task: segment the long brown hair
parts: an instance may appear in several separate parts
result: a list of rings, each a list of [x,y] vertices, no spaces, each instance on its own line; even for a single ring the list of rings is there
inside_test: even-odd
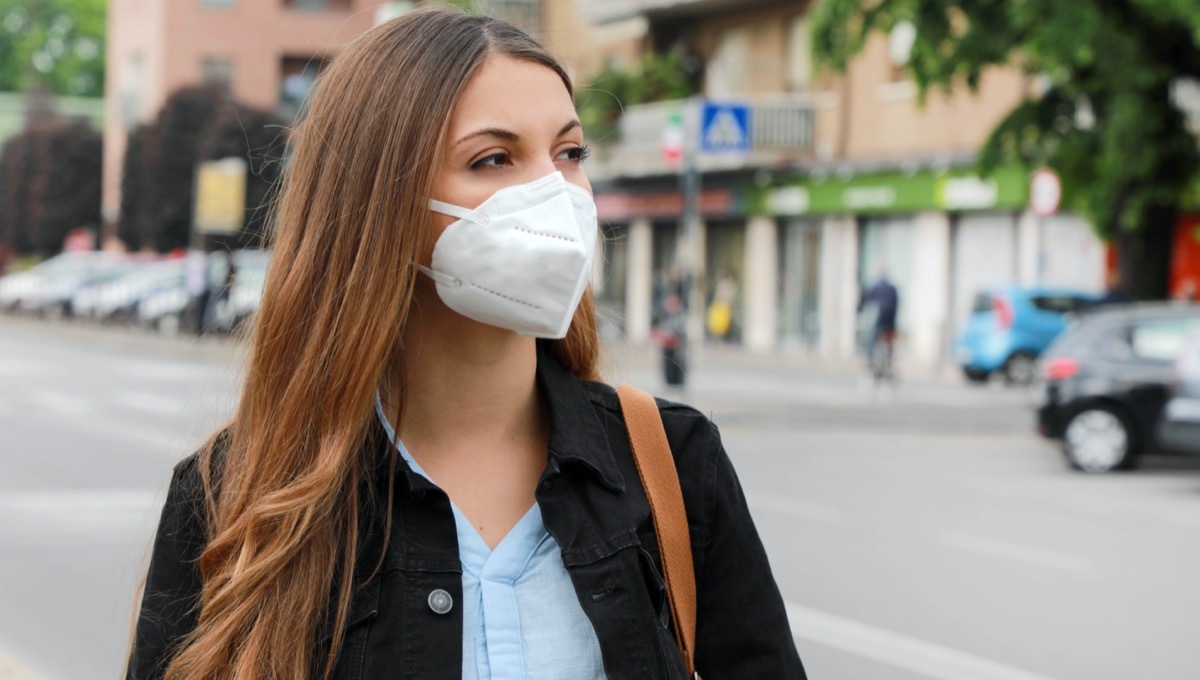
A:
[[[417,260],[432,247],[432,224],[426,201],[431,197],[453,107],[471,76],[490,55],[501,54],[542,64],[556,71],[571,92],[566,71],[529,36],[505,22],[445,9],[421,9],[376,27],[349,45],[323,72],[304,117],[292,136],[293,150],[274,218],[273,257],[250,346],[240,400],[221,456],[210,445],[202,452],[201,466],[207,502],[208,541],[200,560],[202,587],[198,626],[182,643],[165,674],[169,680],[278,678],[292,680],[329,675],[342,642],[359,550],[360,481],[377,463],[363,445],[371,423],[375,391],[395,355],[412,303]],[[596,379],[598,343],[590,292],[579,307],[566,339],[552,343],[550,351],[579,378]],[[333,612],[334,639],[328,657],[316,658],[317,637],[328,612]]]

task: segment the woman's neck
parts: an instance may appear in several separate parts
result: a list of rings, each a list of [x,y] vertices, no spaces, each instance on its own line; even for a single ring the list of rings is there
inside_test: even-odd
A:
[[[520,443],[545,439],[546,417],[536,384],[537,353],[535,340],[465,319],[436,302],[425,300],[412,306],[418,312],[410,317],[395,368],[384,390],[385,401],[391,403],[387,411],[394,414],[397,388],[402,382],[404,406],[398,430],[402,441],[415,453],[419,450],[427,456],[438,451],[451,451],[482,442]]]

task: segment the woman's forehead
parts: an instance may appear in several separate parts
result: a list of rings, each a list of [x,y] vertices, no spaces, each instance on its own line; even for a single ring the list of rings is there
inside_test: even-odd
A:
[[[455,106],[450,122],[450,138],[454,139],[478,127],[502,127],[507,129],[537,127],[545,124],[558,129],[563,125],[564,117],[569,119],[576,114],[570,94],[558,73],[547,66],[531,61],[494,54],[484,62],[468,83]]]

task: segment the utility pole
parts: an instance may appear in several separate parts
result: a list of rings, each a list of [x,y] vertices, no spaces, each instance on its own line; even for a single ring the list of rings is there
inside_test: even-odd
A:
[[[697,304],[702,304],[696,295],[698,276],[702,264],[697,260],[700,212],[701,176],[699,168],[701,113],[704,97],[697,95],[688,99],[683,117],[684,127],[683,164],[680,180],[683,199],[682,237],[675,257],[682,273],[681,290],[683,306],[682,332],[678,352],[678,360],[682,367],[680,387],[686,383],[686,370],[689,359],[688,337]]]

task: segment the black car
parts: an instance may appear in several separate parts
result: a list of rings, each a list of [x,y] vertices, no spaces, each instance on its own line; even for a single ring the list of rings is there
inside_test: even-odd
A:
[[[1156,435],[1161,443],[1172,450],[1192,455],[1200,455],[1200,333],[1193,333],[1175,364],[1174,376],[1170,384],[1169,397],[1160,419]]]
[[[1038,411],[1038,429],[1045,437],[1062,440],[1064,454],[1070,466],[1083,471],[1096,473],[1135,468],[1142,452],[1172,452],[1157,439],[1157,423],[1169,395],[1168,386],[1173,378],[1173,364],[1184,347],[1194,324],[1200,319],[1200,308],[1191,305],[1138,304],[1107,307],[1085,315],[1047,350],[1042,360],[1042,371],[1046,381],[1045,401]]]

